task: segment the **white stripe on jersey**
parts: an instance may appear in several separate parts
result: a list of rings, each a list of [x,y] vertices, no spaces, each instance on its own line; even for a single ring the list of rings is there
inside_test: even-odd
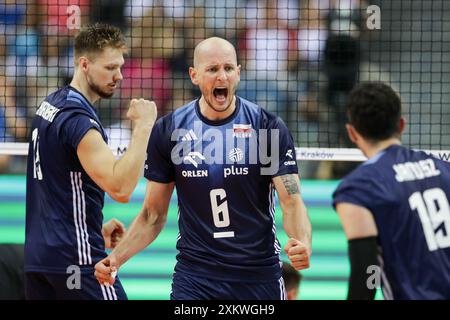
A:
[[[87,263],[86,249],[85,238],[85,234],[83,229],[83,225],[81,215],[82,208],[81,207],[81,198],[79,182],[78,176],[79,172],[74,172],[75,187],[76,197],[77,222],[79,226],[80,230],[81,245],[82,251],[82,258],[83,256],[82,262],[83,260],[82,265],[88,264]]]
[[[71,172],[71,178],[73,198],[74,222],[76,230],[78,249],[79,260],[79,264],[82,265],[92,264],[91,251],[89,241],[89,236],[87,231],[86,218],[86,211],[85,194],[82,188],[81,172]]]
[[[181,234],[182,233],[178,232],[176,240],[178,242],[181,238]],[[177,216],[177,220],[179,224],[180,213],[180,209],[178,209]]]
[[[76,200],[77,199],[76,194],[76,189],[74,183],[74,172],[70,172],[71,182],[72,186],[73,206],[73,214],[74,222],[76,230],[77,244],[78,249],[79,265],[82,265],[83,263],[81,249],[81,244],[79,227],[78,225]]]
[[[282,300],[286,300],[286,292],[284,280],[282,277],[279,279],[280,289],[280,299]]]
[[[100,284],[100,285],[102,292],[104,300],[108,300],[108,298],[105,291],[105,286]]]
[[[82,189],[82,185],[81,172],[78,173],[79,177],[79,183],[81,195],[82,207],[82,214],[83,230],[85,234],[85,238],[87,250],[86,254],[88,259],[87,264],[92,264],[91,251],[90,245],[89,242],[89,236],[87,231],[86,216],[86,211],[85,194],[83,190]]]

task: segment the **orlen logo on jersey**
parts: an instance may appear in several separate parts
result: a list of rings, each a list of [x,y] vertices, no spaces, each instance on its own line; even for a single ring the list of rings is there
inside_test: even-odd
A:
[[[296,161],[292,160],[288,160],[290,161],[286,161],[285,160],[284,165],[288,166],[291,165],[296,165]],[[290,149],[286,152],[286,156],[290,158],[291,159],[293,159],[293,151],[294,150]]]
[[[196,168],[198,167],[198,163],[197,161],[205,160],[205,157],[199,152],[191,152],[186,156],[184,157],[184,161],[189,163],[191,164]],[[182,172],[182,176],[185,177],[207,177],[208,175],[208,170],[183,170]]]

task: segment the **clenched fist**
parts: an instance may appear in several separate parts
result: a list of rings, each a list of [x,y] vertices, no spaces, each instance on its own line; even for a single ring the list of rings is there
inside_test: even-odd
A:
[[[298,240],[293,238],[290,238],[287,243],[284,249],[290,261],[292,266],[297,270],[307,269],[310,265],[310,261],[311,251],[305,244]]]
[[[105,248],[108,249],[112,249],[116,247],[116,246],[121,240],[126,230],[124,225],[118,220],[113,218],[106,223],[102,225],[102,234],[104,238],[105,242]]]
[[[157,108],[155,102],[147,100],[140,98],[142,99],[132,99],[130,103],[128,112],[127,113],[127,118],[131,120],[137,124],[148,125],[152,126],[156,120],[157,114]]]

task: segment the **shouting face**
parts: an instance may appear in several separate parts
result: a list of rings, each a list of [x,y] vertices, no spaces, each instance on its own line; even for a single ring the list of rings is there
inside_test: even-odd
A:
[[[218,38],[209,38],[200,43],[196,48],[194,54],[194,66],[189,70],[192,82],[199,87],[202,94],[202,99],[204,103],[216,113],[230,112],[230,107],[234,108],[234,95],[240,79],[240,67],[237,63],[235,48],[228,41]]]

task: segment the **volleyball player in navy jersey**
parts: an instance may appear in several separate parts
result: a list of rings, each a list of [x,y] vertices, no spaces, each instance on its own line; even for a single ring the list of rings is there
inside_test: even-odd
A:
[[[75,39],[75,72],[71,84],[51,94],[40,104],[32,123],[32,133],[29,150],[27,174],[25,261],[26,283],[26,298],[31,299],[127,299],[119,280],[114,286],[99,285],[94,276],[94,265],[106,256],[105,247],[114,247],[124,232],[124,226],[114,219],[102,226],[104,198],[105,191],[114,199],[120,202],[127,202],[138,181],[145,161],[145,150],[156,115],[155,103],[141,99],[131,101],[127,116],[134,122],[133,135],[128,149],[120,160],[116,160],[107,143],[107,137],[93,105],[99,98],[108,98],[112,96],[122,77],[120,70],[124,62],[123,54],[127,51],[124,38],[119,29],[107,25],[95,24],[79,32]]]
[[[333,203],[340,217],[349,245],[350,271],[348,299],[374,299],[377,282],[381,282],[384,299],[450,299],[450,164],[420,151],[414,151],[401,145],[400,138],[406,122],[401,116],[401,102],[399,96],[387,85],[380,83],[365,83],[354,89],[350,94],[347,108],[348,118],[347,130],[350,138],[362,151],[368,159],[350,174],[344,178],[333,195]]]
[[[199,87],[202,94],[200,98],[189,103],[157,121],[149,142],[145,173],[148,180],[147,191],[142,210],[130,227],[123,240],[108,257],[96,265],[96,276],[100,283],[114,281],[110,275],[112,267],[118,268],[133,255],[146,247],[157,237],[165,223],[170,199],[175,186],[177,191],[179,210],[179,235],[177,241],[178,256],[173,279],[171,299],[285,299],[285,292],[281,274],[280,245],[276,237],[274,196],[276,189],[282,210],[284,229],[290,238],[284,249],[296,270],[308,268],[311,251],[311,226],[301,197],[294,143],[292,137],[282,120],[250,102],[235,95],[240,75],[235,49],[228,41],[218,38],[209,38],[197,45],[194,54],[194,65],[190,70],[190,76],[193,83]]]

